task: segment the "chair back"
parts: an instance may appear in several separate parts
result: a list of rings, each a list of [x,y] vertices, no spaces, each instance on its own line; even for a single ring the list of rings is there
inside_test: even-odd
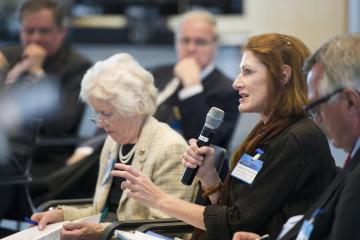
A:
[[[9,137],[9,142],[11,142],[11,148],[9,151],[9,157],[1,168],[0,185],[0,192],[4,192],[8,193],[0,201],[4,210],[9,208],[12,211],[0,211],[0,218],[3,218],[17,220],[22,220],[23,216],[27,215],[34,212],[34,205],[29,192],[29,185],[32,180],[30,172],[32,164],[32,154],[38,134],[41,122],[41,119],[35,118],[37,119],[32,119],[25,123],[18,132],[21,135],[15,134]],[[18,207],[13,209],[15,201]]]

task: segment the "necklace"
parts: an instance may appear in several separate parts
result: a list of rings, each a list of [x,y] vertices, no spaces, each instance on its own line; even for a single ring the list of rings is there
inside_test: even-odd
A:
[[[122,152],[123,146],[123,144],[121,144],[119,150],[119,159],[121,163],[126,164],[130,161],[133,156],[135,152],[135,144],[128,153],[124,156]]]

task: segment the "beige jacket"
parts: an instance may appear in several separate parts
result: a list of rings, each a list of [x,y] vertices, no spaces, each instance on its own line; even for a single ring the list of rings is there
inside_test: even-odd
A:
[[[151,117],[146,120],[138,141],[135,146],[135,154],[132,162],[132,166],[147,176],[158,186],[164,191],[168,193],[188,201],[194,201],[197,190],[196,184],[189,186],[185,186],[180,181],[184,168],[181,162],[181,157],[187,146],[187,144],[181,135],[176,132],[167,125],[158,121],[155,118]],[[105,205],[112,181],[112,176],[104,185],[103,182],[105,169],[112,156],[118,156],[119,144],[115,142],[112,138],[108,137],[102,150],[100,161],[100,167],[93,204],[91,207],[81,208],[66,206],[60,206],[63,210],[65,220],[73,220],[100,213],[103,209]],[[126,197],[128,191],[124,191],[119,202],[117,213],[118,220],[149,219],[170,217],[155,209],[149,208],[134,200]]]

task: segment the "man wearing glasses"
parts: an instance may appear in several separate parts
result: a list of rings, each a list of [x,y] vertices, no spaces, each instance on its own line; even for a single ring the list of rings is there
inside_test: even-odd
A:
[[[175,44],[178,61],[176,64],[167,65],[158,67],[151,70],[155,80],[155,85],[159,89],[158,106],[155,116],[158,120],[167,123],[173,128],[177,130],[187,139],[198,137],[205,120],[205,117],[212,105],[221,109],[225,112],[225,117],[223,122],[217,131],[212,142],[215,144],[226,148],[232,135],[239,112],[234,106],[238,105],[238,97],[236,91],[233,90],[231,80],[215,67],[214,61],[218,46],[218,40],[215,17],[206,11],[191,11],[183,15],[176,31],[176,39]],[[69,165],[83,159],[101,146],[106,136],[105,134],[99,135],[85,142],[77,148],[73,155],[67,161]]]
[[[326,43],[309,58],[305,65],[305,70],[308,74],[308,93],[311,103],[305,107],[317,123],[324,125],[329,136],[336,147],[344,149],[349,154],[342,170],[318,200],[294,226],[277,238],[282,240],[295,239],[329,239],[333,240],[340,239],[360,239],[360,229],[358,224],[360,217],[360,113],[360,34],[338,36]],[[258,235],[246,232],[239,232],[234,235],[234,240],[246,240],[258,239]]]
[[[176,64],[158,67],[152,71],[155,79],[155,84],[158,88],[160,92],[157,111],[155,115],[159,120],[167,123],[181,132],[186,139],[195,138],[199,135],[207,113],[213,105],[225,111],[225,119],[215,135],[213,143],[225,147],[230,139],[238,114],[237,108],[232,107],[238,104],[237,94],[232,88],[230,79],[216,68],[214,62],[218,46],[218,40],[215,17],[206,11],[190,11],[182,16],[178,27],[175,34],[175,44],[178,60]]]

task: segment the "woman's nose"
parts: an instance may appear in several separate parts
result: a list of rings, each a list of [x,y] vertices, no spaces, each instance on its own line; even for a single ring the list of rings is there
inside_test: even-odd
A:
[[[232,87],[233,85],[233,88],[237,90],[241,87],[242,83],[241,78],[241,74],[238,74],[234,81],[233,82]]]

